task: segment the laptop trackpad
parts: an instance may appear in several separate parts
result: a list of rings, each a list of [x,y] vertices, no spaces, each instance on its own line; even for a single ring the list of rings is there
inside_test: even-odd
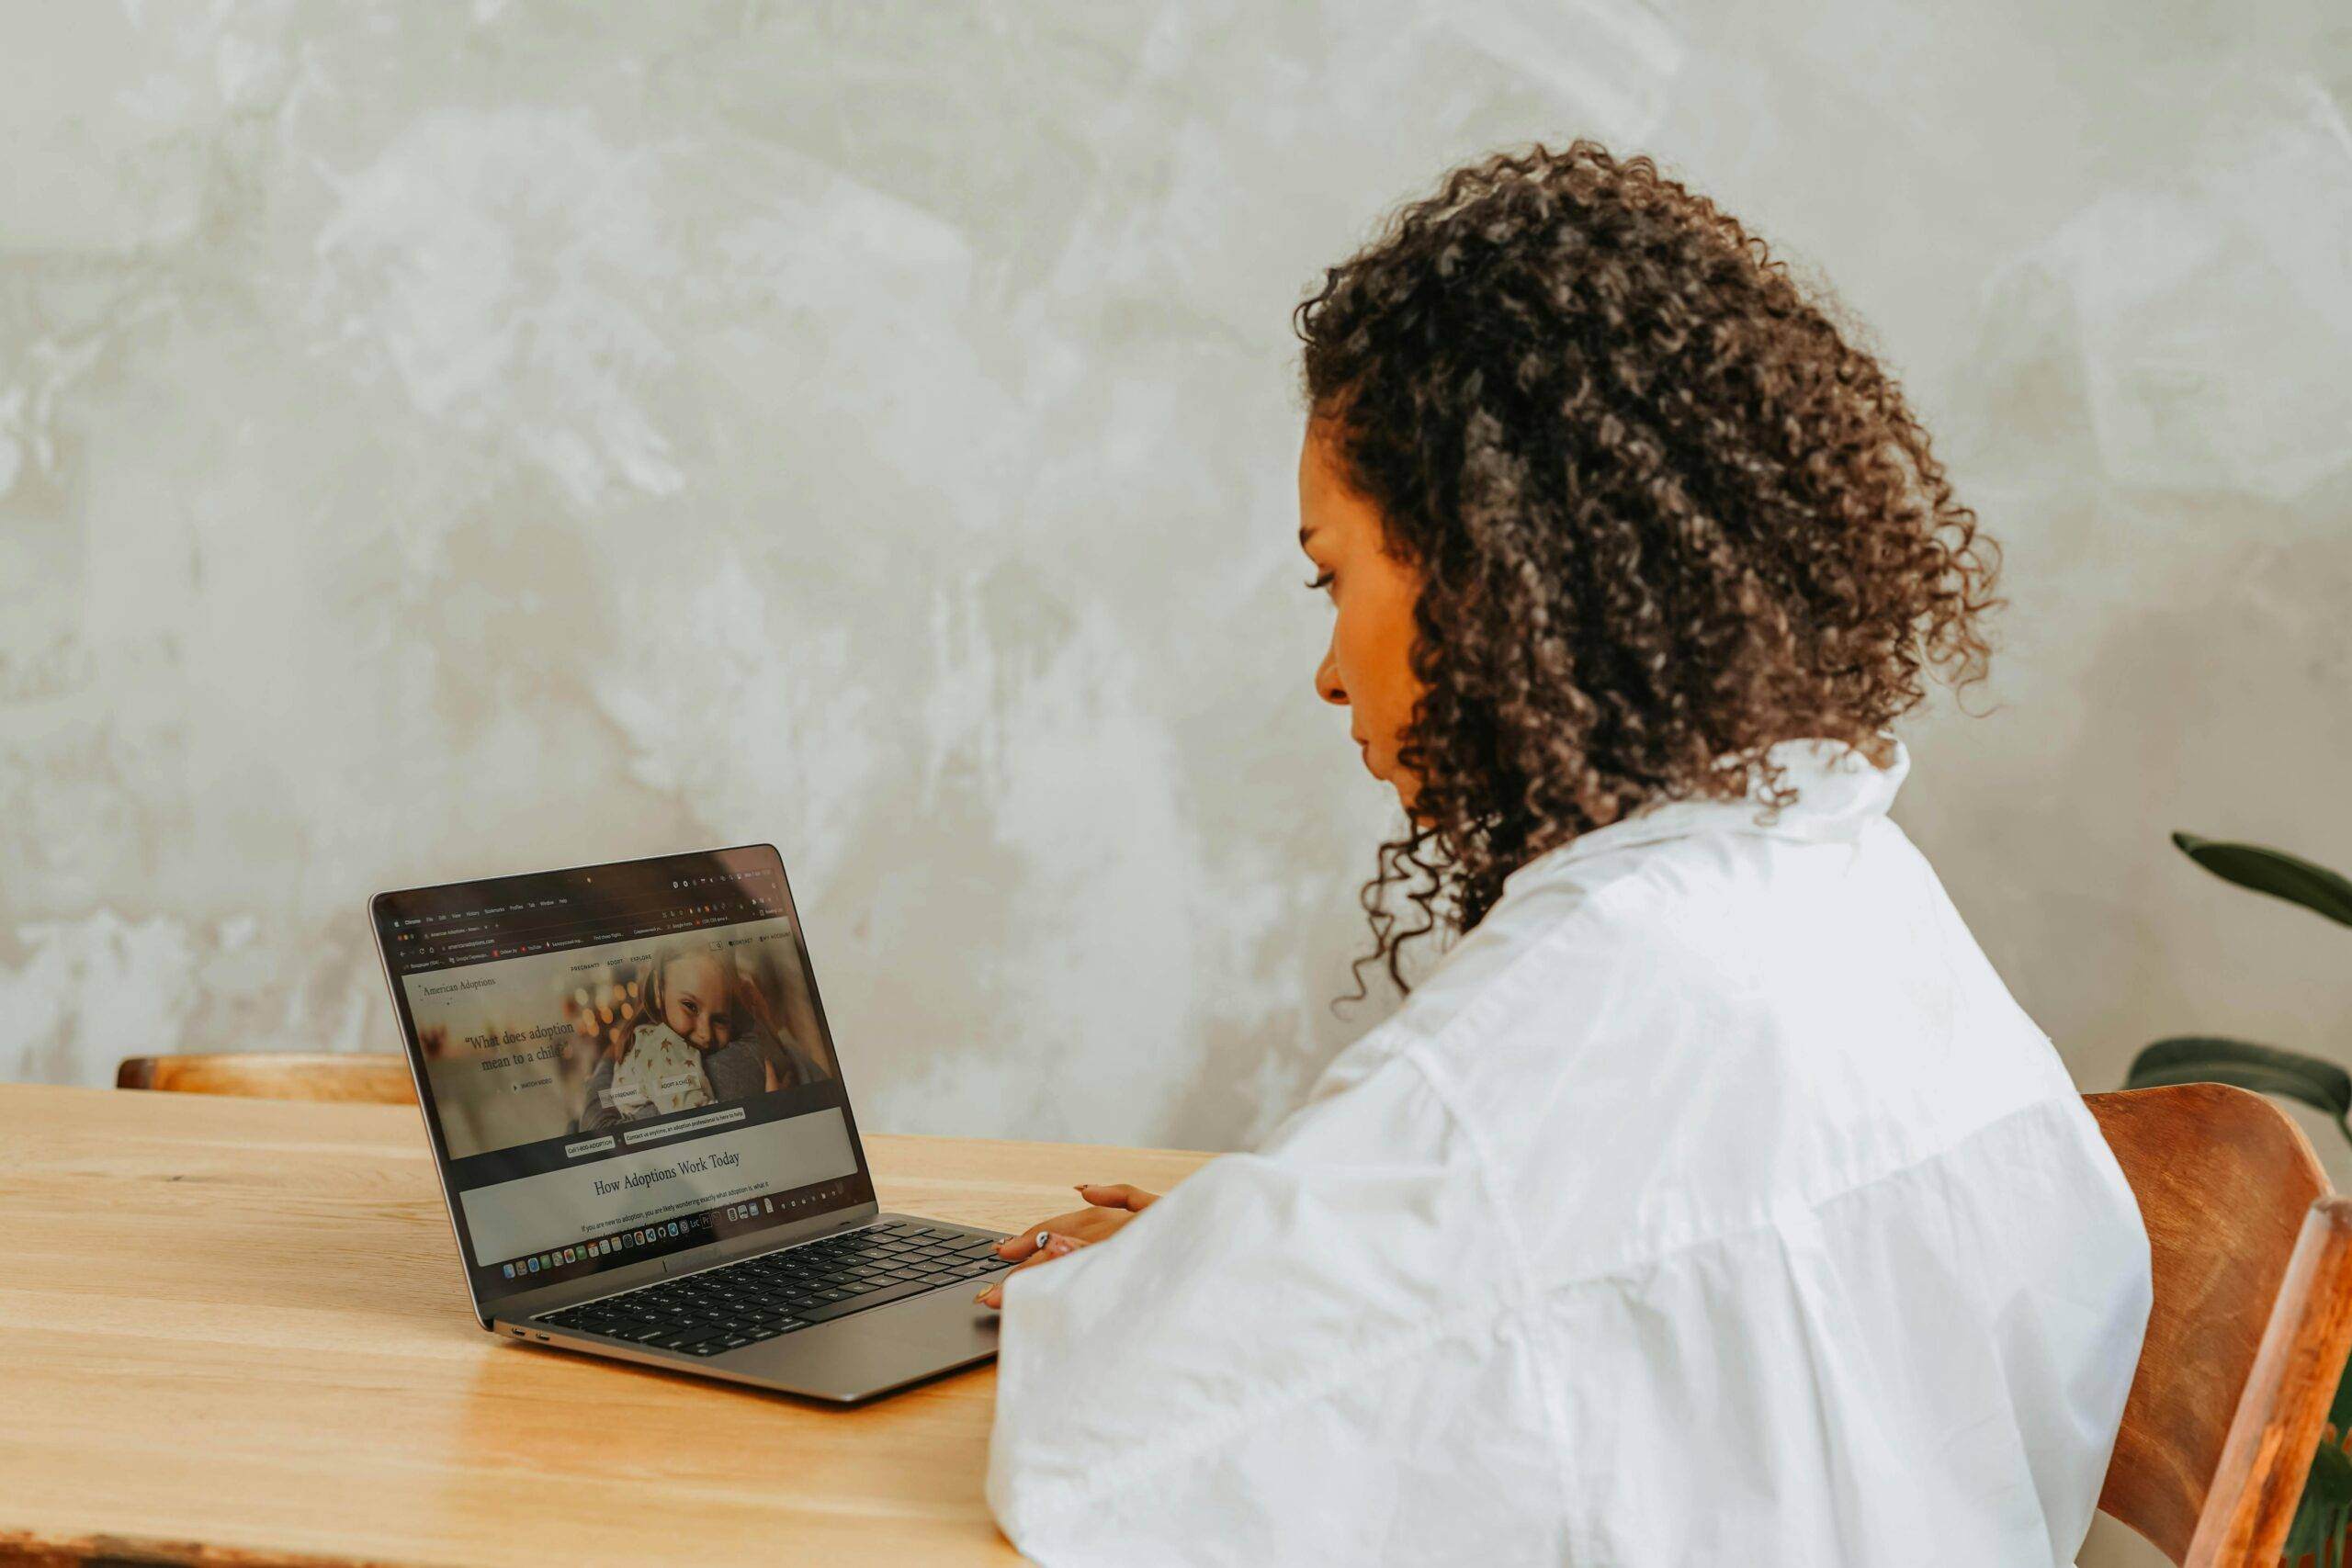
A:
[[[735,1351],[724,1359],[725,1371],[769,1381],[786,1391],[834,1401],[857,1401],[944,1371],[989,1359],[997,1350],[999,1314],[972,1302],[974,1286],[941,1291],[854,1314]]]

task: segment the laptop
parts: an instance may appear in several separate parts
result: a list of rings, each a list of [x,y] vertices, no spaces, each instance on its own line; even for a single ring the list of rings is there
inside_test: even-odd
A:
[[[757,845],[383,893],[369,910],[469,1290],[481,1326],[528,1344],[599,1355],[845,1404],[993,1357],[997,1319],[972,1298],[1011,1266],[995,1255],[1001,1234],[879,1208],[782,860],[773,846]]]

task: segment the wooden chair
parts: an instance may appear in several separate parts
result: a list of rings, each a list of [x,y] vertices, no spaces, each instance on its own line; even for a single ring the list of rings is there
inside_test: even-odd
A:
[[[401,1056],[389,1055],[261,1053],[133,1056],[121,1061],[116,1077],[117,1089],[161,1090],[274,1099],[404,1104],[415,1104],[416,1098],[408,1065]]]
[[[2099,1506],[2186,1568],[2269,1568],[2277,1563],[2352,1339],[2352,1198],[2335,1197],[2308,1142],[2293,1122],[2261,1096],[2219,1084],[2193,1084],[2085,1097],[2136,1195],[2151,1244],[2154,1303]]]

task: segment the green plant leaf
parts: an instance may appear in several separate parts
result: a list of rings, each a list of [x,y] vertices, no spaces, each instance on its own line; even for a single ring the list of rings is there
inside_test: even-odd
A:
[[[2340,1562],[2339,1551],[2347,1528],[2352,1528],[2352,1455],[2337,1445],[2323,1441],[2315,1451],[2282,1554],[2284,1562],[2291,1563],[2306,1553],[2314,1554],[2324,1565]]]
[[[2301,906],[2341,924],[2352,926],[2352,879],[2284,852],[2249,844],[2212,840],[2184,831],[2174,831],[2171,840],[2199,864],[2222,879]]]
[[[2341,1379],[2330,1407],[2327,1422],[2335,1427],[2340,1435],[2352,1437],[2352,1361],[2348,1361],[2346,1370]]]
[[[2145,1047],[2132,1062],[2122,1087],[2131,1089],[2194,1082],[2218,1082],[2296,1100],[2328,1113],[2342,1124],[2352,1111],[2352,1074],[2332,1062],[2289,1050],[2222,1037],[2184,1036],[2163,1039]]]

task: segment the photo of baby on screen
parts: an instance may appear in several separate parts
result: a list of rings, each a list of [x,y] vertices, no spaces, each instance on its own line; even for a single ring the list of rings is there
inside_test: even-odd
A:
[[[403,977],[439,1120],[453,1157],[614,1127],[835,1079],[790,921],[772,919],[579,949],[556,950]]]
[[[785,1021],[782,1007],[755,966],[743,962],[750,950],[722,940],[690,936],[670,939],[656,949],[639,975],[613,986],[614,1000],[595,1006],[592,998],[576,994],[571,1004],[577,1041],[569,1060],[584,1069],[574,1131],[587,1131],[823,1080],[829,1074]]]

